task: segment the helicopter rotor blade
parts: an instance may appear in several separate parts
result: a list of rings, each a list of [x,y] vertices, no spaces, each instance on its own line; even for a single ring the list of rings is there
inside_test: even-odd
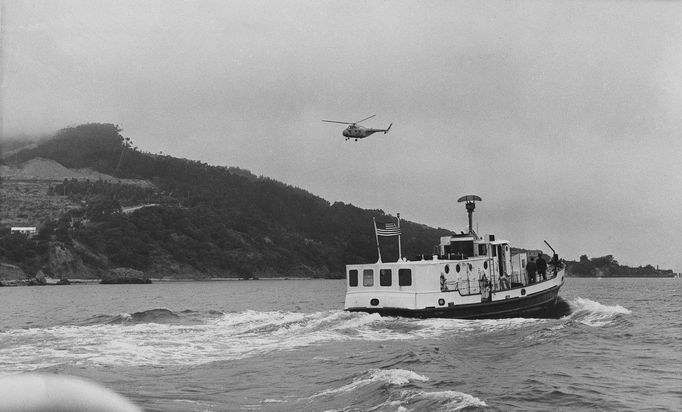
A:
[[[375,114],[373,115],[372,115],[361,120],[354,123],[356,124],[369,119],[376,116],[376,114]]]
[[[330,120],[321,120],[324,122],[338,123],[343,124],[353,124],[355,123],[349,122],[334,121]]]

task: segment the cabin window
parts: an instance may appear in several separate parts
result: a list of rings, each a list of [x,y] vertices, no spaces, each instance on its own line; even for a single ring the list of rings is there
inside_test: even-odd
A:
[[[399,269],[399,286],[411,286],[412,282],[411,269]]]
[[[392,270],[390,269],[380,269],[380,286],[391,286],[392,284]]]
[[[444,247],[446,256],[451,257],[457,259],[461,259],[473,256],[474,249],[474,245],[472,241],[454,241]]]
[[[358,285],[358,271],[354,269],[352,269],[351,271],[350,269],[348,276],[349,282],[349,286],[353,287],[357,287]]]
[[[526,266],[526,261],[527,260],[523,259],[522,258],[521,263],[522,268],[525,268]]]
[[[491,248],[492,252],[492,256],[495,257],[497,256],[497,250],[498,248],[497,247],[493,247]]]
[[[368,287],[369,287],[373,286],[374,282],[374,277],[373,279],[374,271],[371,269],[365,269],[363,272],[363,286]]]
[[[487,256],[487,245],[485,244],[479,244],[478,247],[478,255],[481,256]]]

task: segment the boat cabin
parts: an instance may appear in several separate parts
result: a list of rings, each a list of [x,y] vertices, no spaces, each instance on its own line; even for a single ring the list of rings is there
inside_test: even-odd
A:
[[[380,290],[403,290],[416,286],[415,282],[419,282],[417,290],[448,291],[458,291],[461,295],[479,294],[485,283],[490,282],[494,290],[509,289],[516,286],[526,285],[525,269],[526,253],[511,255],[510,243],[505,240],[496,240],[494,235],[479,237],[474,234],[441,237],[437,255],[417,261],[410,261],[403,259],[397,262],[383,262],[347,266],[348,288],[376,288]],[[419,279],[414,278],[413,273],[420,273]]]
[[[486,273],[486,278],[490,280],[499,279],[500,276],[510,276],[513,283],[522,283],[519,275],[523,272],[521,269],[525,268],[525,257],[523,268],[519,267],[513,268],[511,251],[508,240],[496,240],[495,235],[486,235],[479,237],[473,231],[472,233],[441,237],[438,249],[438,258],[444,260],[470,260],[468,266],[475,266],[482,265],[481,276]]]

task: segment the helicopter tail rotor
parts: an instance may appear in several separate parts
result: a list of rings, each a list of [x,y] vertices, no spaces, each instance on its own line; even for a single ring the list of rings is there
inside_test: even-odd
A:
[[[385,135],[391,128],[392,124],[392,122],[384,132]]]

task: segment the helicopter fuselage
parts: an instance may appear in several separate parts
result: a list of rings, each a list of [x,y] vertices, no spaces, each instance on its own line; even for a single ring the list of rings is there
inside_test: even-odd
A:
[[[359,126],[349,126],[342,132],[343,136],[350,138],[363,138],[368,136],[380,130],[376,129],[371,129]]]
[[[380,129],[366,128],[362,126],[351,125],[344,129],[342,133],[346,140],[353,138],[354,139],[361,139],[369,136],[375,133],[380,132],[386,133],[391,128],[385,129]]]

